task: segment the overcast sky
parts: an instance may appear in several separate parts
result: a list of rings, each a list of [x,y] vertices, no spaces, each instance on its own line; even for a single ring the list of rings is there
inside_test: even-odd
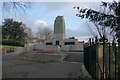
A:
[[[86,19],[82,19],[76,16],[77,12],[77,10],[74,10],[73,7],[75,6],[79,6],[85,8],[99,9],[100,2],[32,2],[32,6],[28,11],[27,9],[26,14],[18,13],[20,14],[14,15],[12,10],[11,13],[7,12],[4,12],[2,15],[3,18],[14,18],[15,20],[22,21],[30,28],[31,28],[34,33],[37,32],[38,28],[48,27],[52,29],[54,28],[54,21],[55,19],[58,15],[63,16],[64,16],[66,28],[66,31],[67,37],[72,36],[74,36],[80,39],[80,40],[84,40],[88,39],[88,37],[92,36],[91,32],[88,29],[86,22],[87,22]]]

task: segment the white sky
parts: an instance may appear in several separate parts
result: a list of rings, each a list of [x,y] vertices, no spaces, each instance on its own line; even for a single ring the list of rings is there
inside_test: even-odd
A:
[[[112,2],[114,0],[1,0],[0,2],[5,1],[5,2],[10,1],[14,1],[18,2],[18,1],[31,2],[99,2],[103,1],[108,2]],[[118,1],[120,0],[116,0],[114,1]]]
[[[72,7],[77,6],[84,7],[95,9],[99,9],[99,6],[102,0],[83,0],[85,1],[81,0],[67,0],[69,1],[63,0],[34,0],[35,1],[31,0],[27,0],[27,2],[34,2],[31,4],[33,4],[31,9],[27,11],[27,14],[26,15],[22,14],[14,15],[13,13],[15,12],[7,13],[5,12],[4,14],[0,13],[3,16],[0,16],[0,17],[9,18],[13,18],[19,21],[23,21],[28,27],[32,29],[33,32],[36,32],[39,27],[49,27],[53,29],[54,21],[55,17],[59,15],[63,15],[65,20],[66,27],[66,31],[67,37],[72,36],[78,37],[81,40],[86,40],[90,37],[92,36],[92,35],[88,29],[87,25],[86,24],[86,20],[84,19],[80,19],[79,17],[75,16],[77,13],[77,11],[72,9],[74,8]],[[109,1],[114,1],[112,0],[105,0],[106,2]],[[2,18],[0,18],[0,22],[2,22]],[[11,1],[9,0],[2,0],[5,1]],[[24,0],[20,0],[21,1],[26,1]],[[15,0],[15,1],[19,1],[19,0]],[[2,10],[1,7],[0,10]],[[119,0],[115,0],[117,1]]]

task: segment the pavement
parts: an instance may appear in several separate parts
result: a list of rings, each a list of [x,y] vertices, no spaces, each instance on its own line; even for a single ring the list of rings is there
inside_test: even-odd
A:
[[[17,58],[15,57],[17,56],[7,55],[2,55],[2,77],[5,78],[76,78],[81,76],[81,71],[82,63],[80,62],[71,62],[65,61],[59,62],[45,63],[35,62],[23,60],[21,60]]]
[[[65,57],[67,58],[64,58],[64,61],[73,62],[79,62],[83,63],[84,60],[83,59],[84,55],[83,57],[83,52],[79,52],[75,53],[74,52],[70,52],[66,54],[69,54]]]

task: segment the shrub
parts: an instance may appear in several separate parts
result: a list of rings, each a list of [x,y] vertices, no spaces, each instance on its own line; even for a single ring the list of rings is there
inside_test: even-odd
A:
[[[2,40],[2,45],[5,45],[16,46],[24,47],[25,42],[24,44],[24,42],[20,42],[16,40]]]

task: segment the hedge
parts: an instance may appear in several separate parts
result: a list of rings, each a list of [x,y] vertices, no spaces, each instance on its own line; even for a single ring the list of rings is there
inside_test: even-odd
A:
[[[15,46],[25,47],[24,46],[25,43],[21,41],[13,40],[2,40],[2,45],[6,45]]]

